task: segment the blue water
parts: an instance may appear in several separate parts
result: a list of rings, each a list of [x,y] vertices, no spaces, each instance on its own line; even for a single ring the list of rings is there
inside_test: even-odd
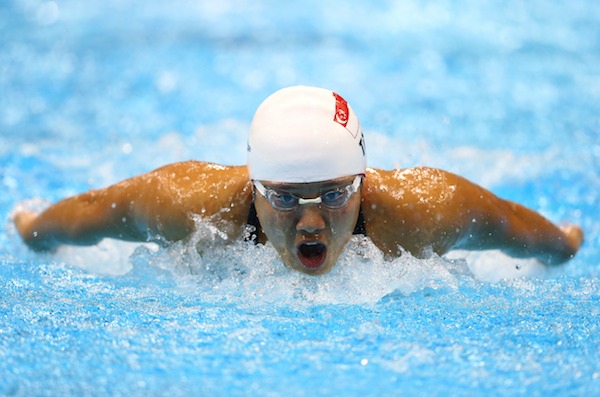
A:
[[[228,2],[199,1],[141,2],[131,0],[77,1],[1,1],[0,5],[0,218],[5,220],[0,236],[0,395],[22,396],[45,395],[291,396],[478,395],[600,395],[600,137],[600,7],[593,1],[388,2],[384,1]],[[559,268],[545,269],[534,261],[511,259],[497,252],[457,253],[445,258],[384,260],[368,240],[354,239],[331,274],[321,277],[306,276],[284,269],[271,247],[222,244],[218,231],[200,222],[193,242],[164,248],[110,241],[88,248],[65,247],[52,255],[31,254],[18,239],[9,217],[18,206],[38,209],[66,196],[107,185],[176,160],[199,159],[239,165],[245,161],[245,135],[255,108],[272,91],[291,84],[319,85],[337,90],[354,106],[365,130],[369,165],[384,168],[428,165],[459,173],[503,196],[536,209],[554,221],[581,223],[587,238],[577,258]],[[202,256],[193,247],[194,241],[207,241]]]

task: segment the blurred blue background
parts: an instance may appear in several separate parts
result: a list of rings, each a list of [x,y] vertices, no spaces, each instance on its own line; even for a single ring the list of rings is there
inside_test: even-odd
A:
[[[289,1],[72,1],[7,0],[0,3],[0,216],[6,225],[0,237],[0,395],[400,395],[600,395],[599,279],[600,241],[598,222],[600,176],[600,7],[593,1],[548,2],[544,1],[371,1]],[[233,253],[213,259],[229,271],[216,277],[199,274],[203,259],[109,242],[98,248],[68,248],[52,256],[32,255],[20,242],[9,219],[15,206],[31,198],[38,207],[76,193],[103,186],[174,161],[196,159],[231,164],[245,163],[246,133],[256,106],[272,91],[291,84],[319,85],[339,92],[354,106],[365,131],[369,165],[384,168],[428,165],[459,173],[504,197],[536,209],[557,223],[574,222],[583,225],[587,238],[579,255],[565,266],[549,272],[493,253],[469,256],[466,263],[443,259],[386,262],[371,256],[375,276],[368,269],[343,271],[315,281],[288,274],[267,251]],[[349,257],[347,269],[360,268],[361,259]],[[241,276],[232,262],[247,269]]]

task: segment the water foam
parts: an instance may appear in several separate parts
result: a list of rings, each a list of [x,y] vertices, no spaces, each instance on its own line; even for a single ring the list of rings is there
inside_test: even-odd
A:
[[[154,243],[132,243],[107,239],[92,247],[61,246],[55,253],[43,254],[23,253],[27,256],[37,255],[45,260],[61,263],[100,275],[123,276],[133,271],[153,273],[149,268],[160,269],[171,275],[178,286],[192,294],[201,294],[206,301],[228,301],[238,304],[245,302],[272,304],[374,304],[391,294],[409,295],[426,290],[457,290],[461,285],[477,282],[497,282],[507,279],[545,276],[549,271],[541,264],[533,260],[518,260],[510,258],[498,251],[474,252],[458,251],[443,257],[431,254],[425,259],[416,258],[406,252],[399,258],[389,259],[365,236],[354,236],[345,248],[332,271],[325,275],[311,276],[286,268],[271,245],[252,244],[241,240],[230,241],[226,234],[211,223],[195,217],[196,232],[187,240],[160,246]],[[13,211],[24,209],[40,211],[48,204],[42,200],[33,200],[18,204]],[[19,240],[13,226],[9,225],[9,233],[16,244]]]
[[[398,293],[406,295],[427,289],[458,289],[459,278],[468,274],[466,263],[459,260],[451,261],[435,256],[425,259],[417,259],[408,254],[388,261],[367,237],[354,236],[342,253],[337,265],[330,273],[319,276],[312,276],[300,273],[284,266],[272,245],[254,245],[240,240],[229,241],[224,233],[209,223],[197,221],[197,230],[189,240],[177,242],[164,247],[153,244],[144,244],[129,252],[131,246],[113,241],[106,241],[93,248],[64,248],[58,257],[68,263],[76,262],[79,266],[91,271],[112,269],[113,275],[127,269],[139,270],[150,266],[164,270],[171,274],[177,285],[191,294],[200,294],[204,300],[242,304],[246,302],[270,304],[374,304],[389,294]],[[122,259],[128,255],[128,263],[124,265]],[[105,265],[111,261],[116,263],[110,266]]]

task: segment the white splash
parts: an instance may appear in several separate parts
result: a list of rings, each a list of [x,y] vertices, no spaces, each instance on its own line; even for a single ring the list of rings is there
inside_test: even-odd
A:
[[[221,232],[210,224],[198,223],[196,232],[190,241],[174,243],[167,248],[154,251],[144,248],[137,249],[133,256],[133,261],[148,262],[172,273],[180,286],[196,294],[202,294],[205,299],[218,301],[233,300],[240,303],[247,302],[310,304],[350,304],[375,303],[391,293],[411,294],[424,289],[458,288],[458,277],[469,273],[466,264],[460,261],[450,261],[434,256],[425,260],[417,259],[407,254],[394,260],[386,260],[381,252],[365,237],[355,236],[344,250],[336,266],[330,273],[319,276],[306,275],[285,267],[273,247],[269,245],[255,245],[240,241],[229,242]]]
[[[256,245],[239,240],[229,241],[226,234],[212,224],[196,220],[196,231],[189,240],[177,242],[161,247],[153,243],[139,244],[107,239],[92,247],[63,246],[51,254],[35,254],[22,247],[24,257],[39,255],[49,260],[85,270],[92,273],[116,276],[125,275],[141,264],[140,272],[147,266],[163,270],[172,276],[178,286],[211,301],[233,301],[237,303],[254,302],[289,304],[374,304],[391,294],[409,295],[424,290],[456,290],[465,282],[494,282],[522,277],[543,276],[548,272],[544,266],[533,260],[515,260],[497,251],[475,252],[458,252],[442,257],[431,254],[428,259],[418,259],[407,253],[396,259],[386,259],[378,248],[365,236],[354,236],[342,253],[337,264],[330,273],[319,276],[308,275],[286,268],[271,245]],[[48,205],[44,200],[34,200],[15,207],[13,214],[19,207],[38,211]],[[21,244],[13,226],[9,225],[9,234],[15,244]]]

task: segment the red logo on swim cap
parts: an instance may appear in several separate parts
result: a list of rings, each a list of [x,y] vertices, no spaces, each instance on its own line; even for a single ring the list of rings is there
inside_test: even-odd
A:
[[[346,127],[348,123],[349,113],[349,109],[346,100],[334,92],[331,92],[335,98],[336,102],[336,106],[335,113],[333,121],[338,123],[344,127]]]

